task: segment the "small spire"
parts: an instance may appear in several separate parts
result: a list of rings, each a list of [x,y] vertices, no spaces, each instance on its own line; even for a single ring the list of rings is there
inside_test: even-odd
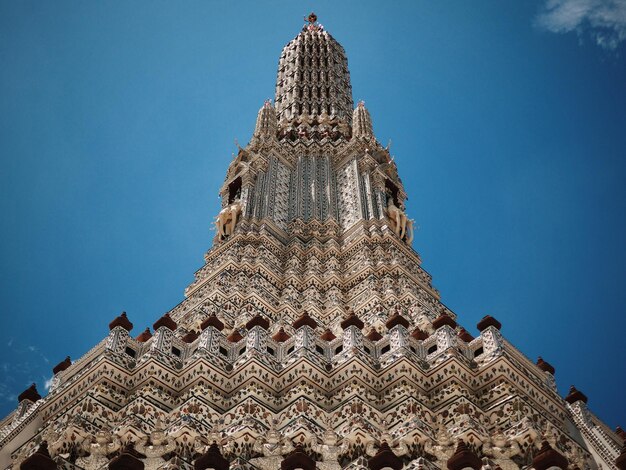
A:
[[[359,329],[362,330],[364,326],[364,322],[361,320],[359,318],[354,312],[355,311],[350,310],[349,314],[340,324],[341,328],[344,330],[351,326],[355,326]]]
[[[120,326],[121,327],[128,331],[131,331],[133,327],[133,324],[128,320],[126,312],[124,311],[117,317],[111,322],[109,324],[109,329],[112,330],[116,327]]]
[[[383,441],[379,447],[376,454],[368,460],[368,468],[371,470],[381,470],[385,468],[390,468],[394,470],[400,470],[403,465],[402,461],[399,457],[395,455],[387,442]]]
[[[165,327],[173,331],[176,330],[177,326],[176,322],[170,317],[169,313],[166,313],[158,320],[153,324],[153,328],[156,332],[160,327]]]
[[[547,362],[540,356],[539,356],[537,360],[536,364],[540,369],[553,375],[555,374],[555,369],[552,365]]]
[[[280,343],[283,342],[287,341],[290,337],[290,335],[286,332],[285,331],[283,327],[280,327],[279,331],[272,336],[273,340]]]
[[[278,125],[277,116],[274,108],[272,105],[271,100],[267,99],[261,108],[258,113],[254,132],[253,136],[257,138],[271,138],[276,137]]]
[[[371,328],[369,332],[365,337],[371,341],[375,342],[379,340],[383,337],[375,328]]]
[[[152,336],[152,335],[149,328],[147,327],[144,331],[137,336],[136,340],[139,342],[147,342]]]
[[[364,103],[361,99],[353,112],[352,127],[352,133],[353,137],[358,138],[369,138],[373,136],[373,128],[370,113],[366,108]]]
[[[38,448],[36,452],[23,461],[19,468],[22,470],[56,470],[57,466],[55,462],[51,457],[48,448],[47,442],[43,441]]]
[[[53,374],[55,375],[65,370],[70,367],[72,363],[71,360],[70,356],[67,356],[67,357],[53,368]]]
[[[472,468],[475,470],[479,470],[482,466],[482,462],[478,456],[470,449],[468,447],[463,440],[459,440],[456,450],[452,457],[447,462],[447,468],[450,470],[460,470],[468,468]]]
[[[492,326],[499,330],[501,329],[501,323],[493,317],[489,315],[485,315],[478,323],[477,326],[478,330],[482,332],[482,331],[491,326]]]
[[[336,337],[329,328],[326,328],[324,332],[320,335],[320,339],[321,339],[328,342],[332,341],[337,338]]]
[[[455,320],[451,317],[445,312],[441,312],[443,313],[431,323],[434,329],[438,329],[445,325],[449,326],[452,328],[456,328],[457,325]]]
[[[194,469],[199,470],[213,469],[218,470],[228,470],[230,465],[228,460],[223,457],[216,442],[213,442],[210,446],[206,453],[201,456],[195,461],[194,465]]]
[[[572,404],[578,401],[583,401],[584,403],[588,403],[588,399],[586,395],[581,392],[573,385],[570,388],[568,395],[564,398],[569,404]]]
[[[317,328],[318,324],[317,323],[314,319],[310,317],[307,311],[305,310],[301,316],[297,319],[294,321],[292,325],[294,329],[298,329],[303,326],[308,326],[313,329]]]
[[[215,314],[212,314],[212,315],[205,319],[201,324],[201,330],[205,330],[207,327],[211,326],[215,328],[221,332],[224,328],[224,323],[219,320]]]
[[[41,395],[38,393],[35,382],[33,384],[18,396],[18,402],[23,402],[21,401],[27,400],[33,402],[33,403],[41,399]]]
[[[563,470],[567,469],[568,462],[567,458],[552,448],[548,442],[544,440],[540,450],[533,459],[532,465],[535,470],[546,470],[555,467],[559,468]]]

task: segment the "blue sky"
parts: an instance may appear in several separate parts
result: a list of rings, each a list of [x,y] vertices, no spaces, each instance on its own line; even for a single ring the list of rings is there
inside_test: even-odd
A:
[[[372,115],[376,134],[384,145],[389,140],[409,197],[408,210],[419,226],[414,243],[446,304],[456,312],[462,325],[475,334],[475,323],[487,313],[503,322],[503,334],[533,360],[540,355],[556,367],[556,378],[563,395],[572,383],[589,396],[589,407],[612,427],[626,424],[624,348],[626,178],[626,4],[616,0],[499,1],[459,2],[299,2],[25,1],[0,3],[0,313],[0,415],[14,409],[17,394],[35,380],[42,391],[54,365],[68,355],[76,360],[107,334],[107,323],[124,309],[139,332],[180,301],[211,242],[210,222],[218,209],[217,193],[237,140],[244,145],[251,135],[258,107],[273,94],[278,58],[283,45],[299,32],[303,16],[312,11],[347,51],[355,100],[364,99]]]

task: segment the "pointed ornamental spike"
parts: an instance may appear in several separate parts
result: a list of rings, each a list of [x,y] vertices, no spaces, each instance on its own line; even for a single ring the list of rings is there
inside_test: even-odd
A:
[[[308,326],[313,329],[316,329],[318,325],[316,321],[312,318],[309,315],[307,311],[304,311],[302,315],[297,319],[293,322],[292,326],[296,329],[298,329],[303,326]]]
[[[417,340],[424,340],[428,338],[429,337],[428,333],[424,332],[420,328],[416,327],[411,334],[412,337]]]
[[[273,335],[272,338],[275,341],[280,343],[283,342],[287,341],[290,337],[290,335],[286,333],[283,327],[281,327],[278,332]]]
[[[227,340],[232,343],[236,343],[240,341],[243,337],[239,332],[239,330],[235,328],[227,337]]]
[[[249,330],[256,326],[260,326],[262,329],[266,330],[269,328],[270,322],[258,313],[257,315],[247,322],[245,326],[246,329]]]
[[[379,340],[383,337],[375,328],[371,328],[369,332],[366,336],[366,338],[373,342],[375,342]]]
[[[570,388],[568,395],[564,398],[567,403],[572,404],[576,402],[581,400],[585,403],[589,402],[588,401],[588,397],[578,390],[576,388],[573,384]]]
[[[540,450],[533,459],[532,464],[534,470],[546,470],[550,468],[557,467],[563,470],[566,470],[568,466],[568,459],[552,448],[548,442],[544,440]]]
[[[199,335],[200,334],[194,331],[190,331],[182,337],[182,341],[188,344],[193,343],[198,337]]]
[[[126,312],[123,312],[111,322],[109,324],[109,329],[112,330],[116,327],[120,326],[121,327],[128,331],[131,331],[133,327],[133,324],[128,320]]]
[[[18,397],[18,402],[20,403],[26,400],[33,402],[33,403],[41,399],[41,395],[38,393],[35,382],[33,384],[21,393]]]
[[[359,329],[362,330],[364,326],[364,324],[354,312],[355,311],[350,311],[350,312],[347,318],[343,320],[340,324],[341,328],[344,330],[351,326],[355,326]]]
[[[281,465],[281,470],[294,470],[298,469],[307,470],[315,470],[316,464],[314,460],[305,452],[303,447],[301,443],[298,443],[295,447],[294,451],[282,460]]]
[[[446,325],[451,327],[452,328],[456,328],[457,324],[454,319],[451,318],[448,314],[444,312],[439,317],[435,319],[432,323],[433,328],[438,329]]]
[[[394,454],[386,441],[381,443],[381,444],[376,454],[368,460],[368,468],[371,470],[381,470],[385,468],[390,468],[394,470],[400,470],[403,465],[401,459]]]
[[[149,328],[147,327],[143,332],[139,334],[136,338],[137,341],[143,343],[148,341],[152,336],[152,335]]]
[[[492,326],[499,330],[501,329],[501,323],[493,317],[489,315],[486,315],[479,321],[477,325],[477,329],[482,332],[484,330],[491,326]]]
[[[264,104],[258,112],[255,128],[253,135],[256,137],[275,137],[277,132],[278,122],[277,116],[274,108],[272,105],[270,100],[266,100]]]
[[[321,339],[328,342],[332,341],[337,338],[336,337],[329,328],[326,328],[324,332],[320,335],[320,339]]]
[[[403,317],[397,309],[392,316],[388,319],[385,325],[389,330],[398,325],[402,325],[403,327],[409,329],[410,323],[404,316]]]
[[[555,369],[552,365],[547,362],[543,360],[541,356],[539,356],[537,360],[536,364],[540,369],[553,375],[555,374]]]
[[[20,466],[20,470],[56,470],[57,466],[56,462],[51,457],[48,450],[47,442],[43,441],[36,452],[23,461]]]
[[[146,457],[134,450],[133,444],[128,444],[122,451],[120,455],[111,460],[108,466],[108,470],[144,470],[145,466],[141,459]]]
[[[212,315],[205,319],[201,324],[201,329],[204,330],[208,327],[211,326],[215,328],[221,332],[224,328],[224,323],[219,320],[215,314],[212,314]]]
[[[67,356],[67,357],[53,368],[53,374],[55,375],[65,370],[70,367],[72,363],[71,360],[70,356]]]
[[[467,343],[471,342],[474,338],[469,332],[462,327],[461,327],[457,335],[460,339]]]
[[[357,106],[353,111],[352,126],[352,133],[353,137],[358,138],[368,138],[373,136],[373,127],[370,114],[365,106],[363,101],[360,101]]]
[[[450,470],[460,470],[468,468],[472,468],[475,470],[479,470],[482,466],[482,462],[478,456],[471,450],[467,446],[463,440],[460,439],[455,452],[447,462],[447,468]]]
[[[153,328],[156,332],[159,328],[164,327],[173,331],[176,330],[177,326],[176,322],[172,319],[171,318],[168,313],[166,313],[158,320],[153,324]]]
[[[213,442],[210,446],[206,453],[199,457],[194,463],[194,470],[205,470],[209,469],[222,470],[229,470],[229,461],[223,457],[216,442]]]

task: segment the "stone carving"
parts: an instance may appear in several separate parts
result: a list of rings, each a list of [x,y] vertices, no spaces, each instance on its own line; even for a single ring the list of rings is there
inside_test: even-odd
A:
[[[260,453],[264,456],[251,459],[251,463],[263,470],[275,470],[280,467],[280,463],[284,456],[292,451],[294,447],[291,441],[283,436],[276,428],[273,421],[266,435],[258,437],[254,444],[253,449],[255,453]]]
[[[382,431],[378,440],[379,441],[370,441],[366,446],[366,453],[371,456],[375,456],[379,449],[385,442],[397,457],[398,456],[406,455],[409,451],[408,447],[402,439],[394,439],[389,430],[385,421],[382,421]]]
[[[176,443],[167,437],[163,429],[161,421],[157,419],[153,431],[150,433],[149,440],[147,436],[142,442],[135,444],[135,449],[140,453],[145,455],[147,457],[143,461],[145,466],[145,470],[158,470],[166,463],[162,456],[173,451],[176,447]]]
[[[76,459],[78,465],[86,470],[99,470],[108,464],[109,460],[108,456],[121,448],[121,443],[117,436],[113,436],[110,431],[104,429],[96,432],[95,436],[86,438],[82,444],[83,450],[90,455]]]
[[[406,242],[410,244],[412,241],[414,236],[413,229],[413,221],[409,219],[404,212],[394,204],[393,198],[389,197],[387,203],[387,214],[391,224],[392,228],[398,237],[402,239],[406,238]]]
[[[312,450],[322,455],[322,462],[318,462],[317,465],[321,470],[340,470],[339,458],[348,451],[349,444],[346,440],[342,442],[340,437],[329,427],[324,433],[319,443],[316,439],[311,441],[311,446]]]
[[[499,428],[483,445],[482,449],[484,454],[494,459],[495,463],[504,470],[518,470],[518,465],[511,461],[511,458],[521,453],[521,448],[516,440],[508,439]]]
[[[434,456],[439,466],[445,467],[447,461],[453,454],[455,450],[455,444],[453,439],[446,427],[442,424],[440,424],[434,440],[428,440],[425,444],[425,451],[429,454]]]
[[[216,217],[215,222],[218,238],[225,238],[232,235],[239,219],[242,209],[241,201],[237,198],[235,201],[220,211],[221,212]]]

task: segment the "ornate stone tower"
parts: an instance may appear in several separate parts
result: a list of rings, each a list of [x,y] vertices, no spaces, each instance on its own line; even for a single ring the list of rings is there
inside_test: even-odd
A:
[[[557,394],[553,367],[541,359],[533,364],[502,336],[499,322],[488,315],[479,324],[476,338],[457,323],[456,315],[443,305],[411,244],[413,223],[404,212],[406,195],[392,157],[374,138],[371,116],[361,101],[354,109],[345,51],[311,14],[299,35],[285,46],[280,57],[274,106],[267,101],[259,111],[253,137],[230,164],[221,192],[222,210],[217,216],[215,241],[181,303],[137,336],[130,336],[133,326],[124,313],[110,323],[108,336],[75,363],[68,358],[55,367],[54,383],[45,399],[32,386],[20,395],[18,408],[0,423],[0,469],[241,469],[284,470],[395,469],[564,469],[625,468],[626,454],[619,454],[624,436],[611,431],[587,409],[587,398],[574,388],[564,400]]]

